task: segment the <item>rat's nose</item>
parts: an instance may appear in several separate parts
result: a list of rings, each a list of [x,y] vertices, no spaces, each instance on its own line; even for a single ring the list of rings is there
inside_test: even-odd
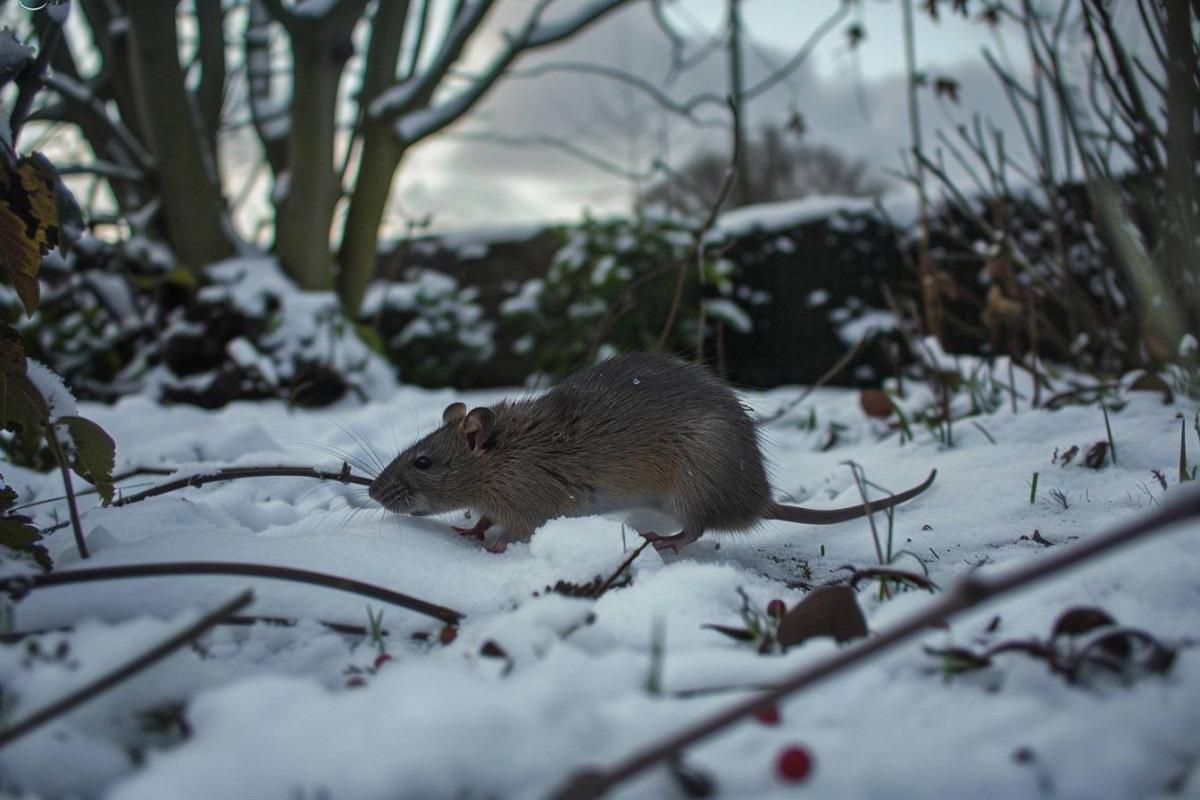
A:
[[[381,481],[375,480],[369,485],[368,494],[371,499],[382,504],[382,497],[384,493],[384,487]]]

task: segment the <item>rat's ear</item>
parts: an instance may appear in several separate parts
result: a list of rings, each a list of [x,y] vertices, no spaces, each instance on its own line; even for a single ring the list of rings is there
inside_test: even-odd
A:
[[[466,407],[464,403],[460,402],[456,402],[447,406],[443,413],[443,422],[446,423],[456,422],[462,419],[466,413]]]
[[[490,408],[478,407],[467,413],[463,428],[469,449],[476,453],[480,452],[492,431],[495,419],[494,413]]]

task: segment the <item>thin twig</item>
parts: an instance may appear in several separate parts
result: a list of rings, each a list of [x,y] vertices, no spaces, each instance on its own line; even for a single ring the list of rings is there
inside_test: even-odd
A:
[[[463,613],[379,586],[340,576],[284,566],[233,562],[207,562],[200,561],[132,564],[73,570],[62,570],[50,573],[0,578],[0,593],[7,593],[13,600],[18,600],[31,590],[41,588],[94,581],[179,575],[230,575],[271,578],[328,587],[357,594],[390,603],[434,618],[448,624],[457,624],[465,617]]]
[[[231,600],[162,642],[119,667],[100,676],[77,690],[0,731],[0,748],[108,690],[171,654],[226,618],[253,602],[253,592],[247,589]]]
[[[781,406],[774,412],[767,416],[760,416],[755,419],[756,425],[768,425],[780,419],[806,399],[814,390],[823,386],[835,377],[852,362],[865,347],[868,341],[874,338],[876,330],[870,329],[863,335],[852,349],[847,352],[813,383],[805,388],[796,398]]]
[[[738,134],[741,130],[739,109],[732,99],[727,100],[732,118],[732,128],[734,133],[730,156],[730,166],[726,173],[718,194],[701,226],[694,232],[692,246],[687,256],[678,263],[678,274],[671,306],[657,344],[657,349],[662,350],[665,346],[675,322],[681,301],[688,267],[693,263],[699,263],[703,256],[704,240],[715,221],[732,187],[737,165],[740,161],[741,142]],[[703,337],[702,329],[699,336]]]
[[[850,468],[857,487],[863,500],[862,504],[872,532],[878,562],[881,566],[886,565],[873,515],[872,505],[867,493],[861,465],[851,460],[842,462]]]
[[[943,620],[990,599],[1057,573],[1118,546],[1164,529],[1179,522],[1200,517],[1200,489],[1175,489],[1175,497],[1150,513],[1122,524],[1104,534],[1098,535],[994,576],[981,576],[973,572],[958,580],[951,589],[916,612],[875,636],[802,667],[759,695],[736,703],[724,710],[659,740],[606,768],[586,768],[576,771],[564,785],[549,796],[553,800],[588,800],[599,797],[617,785],[751,714],[775,705],[785,697],[861,661],[927,629],[929,624]]]
[[[247,627],[257,624],[276,627],[294,627],[300,622],[299,618],[255,615],[234,615],[220,621],[216,625],[227,626]],[[15,631],[0,634],[0,644],[10,644],[19,642],[29,638],[57,634],[68,634],[75,630],[73,626],[66,625],[50,628]],[[367,637],[370,633],[366,626],[315,619],[316,623],[337,633],[352,636]],[[382,630],[379,635],[386,636],[390,635],[388,630]]]
[[[166,476],[174,473],[178,470],[174,468],[138,467],[113,476],[112,482],[117,490],[130,487],[115,486],[116,484],[140,475],[157,475]],[[67,500],[67,496],[50,497],[31,501],[13,507],[9,512],[15,512],[42,505]],[[94,487],[74,492],[76,498],[100,493],[98,489]],[[147,484],[140,483],[133,486],[142,486]]]
[[[599,600],[605,593],[641,553],[652,541],[647,539],[632,552],[610,576],[593,597]]]
[[[908,582],[931,593],[938,591],[938,585],[925,576],[906,570],[898,569],[886,566],[860,568],[848,565],[839,569],[852,571],[845,581],[852,588],[857,588],[858,583],[863,580],[888,579],[898,582]]]
[[[220,468],[210,473],[189,476],[165,483],[135,494],[113,501],[112,506],[123,506],[186,487],[197,487],[208,483],[254,477],[308,477],[323,480],[333,480],[345,484],[371,485],[373,479],[351,473],[347,463],[343,462],[342,469],[337,472],[322,471],[312,467],[284,466],[241,467]]]
[[[67,499],[71,524],[78,550],[82,559],[89,559],[89,552],[84,538],[72,480],[66,454],[60,442],[54,429],[54,423],[47,421],[44,425],[45,436],[60,470]]]

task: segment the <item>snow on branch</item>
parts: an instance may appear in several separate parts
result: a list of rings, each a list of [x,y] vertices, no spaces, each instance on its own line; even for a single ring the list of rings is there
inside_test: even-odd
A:
[[[436,58],[423,73],[416,74],[385,91],[371,103],[368,109],[369,117],[376,120],[396,117],[409,109],[423,98],[430,96],[460,54],[470,36],[480,25],[492,5],[492,0],[475,0],[462,9],[446,33]]]

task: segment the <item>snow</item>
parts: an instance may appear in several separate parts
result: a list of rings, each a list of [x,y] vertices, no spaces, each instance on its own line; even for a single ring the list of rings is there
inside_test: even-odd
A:
[[[0,751],[2,781],[43,797],[196,798],[544,797],[578,765],[607,763],[747,696],[745,686],[767,683],[838,650],[830,640],[816,639],[783,654],[763,655],[700,626],[739,624],[740,586],[760,608],[777,596],[792,606],[805,594],[797,583],[834,580],[843,565],[875,563],[870,527],[864,520],[817,528],[768,521],[745,535],[704,538],[678,556],[644,552],[635,562],[633,583],[594,601],[545,592],[547,585],[610,575],[638,539],[633,530],[605,517],[554,521],[498,557],[448,531],[462,516],[418,519],[385,515],[356,486],[289,478],[260,478],[186,489],[117,509],[80,497],[93,566],[193,559],[278,564],[317,570],[389,587],[466,613],[456,640],[445,646],[411,639],[438,630],[441,623],[349,593],[276,581],[223,577],[150,578],[39,589],[12,607],[17,631],[73,626],[0,648],[5,720],[16,720],[171,635],[249,585],[256,590],[253,614],[299,617],[297,626],[225,627]],[[686,759],[715,778],[721,798],[848,797],[1031,797],[1051,785],[1054,798],[1120,798],[1159,795],[1182,774],[1193,796],[1200,748],[1200,658],[1195,575],[1200,568],[1200,529],[1193,523],[980,607],[783,702],[777,727],[748,720],[689,749]],[[1120,462],[1098,470],[1050,462],[1054,451],[1106,439],[1100,408],[1030,409],[1027,399],[974,418],[996,442],[966,421],[955,422],[953,448],[919,425],[906,445],[883,422],[865,417],[852,390],[822,388],[761,432],[777,494],[805,505],[830,508],[859,502],[847,460],[862,464],[870,481],[900,491],[936,466],[940,476],[931,491],[895,512],[895,548],[923,556],[931,578],[943,588],[978,565],[985,575],[1035,561],[1146,510],[1177,490],[1180,412],[1194,453],[1193,401],[1165,405],[1157,392],[1127,392],[1109,414]],[[522,392],[421,390],[393,383],[366,404],[349,400],[323,411],[289,408],[284,401],[233,404],[215,412],[128,396],[112,406],[80,405],[118,441],[118,467],[178,465],[186,476],[234,463],[336,464],[344,457],[377,469],[412,439],[435,428],[447,403],[485,404]],[[1077,604],[1095,606],[1180,648],[1170,674],[1072,685],[1027,655],[1007,654],[980,672],[949,678],[921,647],[967,646],[1046,635],[1058,614]],[[878,583],[866,582],[857,597],[876,632],[929,603],[930,595],[914,590],[880,601]],[[329,631],[316,619],[366,625],[368,608],[382,612],[390,661],[376,668],[372,643]],[[810,749],[816,770],[800,787],[776,779],[773,759],[791,742]],[[58,496],[57,476],[4,466],[5,479],[27,501]],[[681,797],[667,772],[658,767],[616,789],[616,798]],[[145,712],[181,709],[191,733],[184,740],[149,728]],[[58,571],[81,567],[69,530],[46,539]],[[742,395],[755,412],[770,414],[800,391],[788,387]],[[252,307],[273,278],[257,270],[225,289]],[[665,631],[661,695],[646,692],[655,626]],[[930,357],[969,376],[979,363],[929,348]],[[910,417],[931,398],[919,383],[897,401]],[[42,525],[67,513],[60,502],[28,508]],[[1016,390],[1029,397],[1029,375],[1018,369]],[[502,648],[507,660],[481,654],[488,641]],[[1001,360],[994,379],[1007,387],[1008,367]],[[1037,529],[1052,549],[1022,538]],[[1155,468],[1168,476],[1165,493],[1151,473]],[[1034,503],[1027,482],[1041,474]],[[44,655],[27,657],[28,640]],[[918,568],[907,555],[896,566]]]
[[[855,316],[840,323],[837,327],[837,333],[840,340],[847,345],[855,345],[871,332],[894,330],[897,326],[895,315],[890,310],[868,309]]]
[[[522,283],[517,293],[507,298],[501,302],[499,309],[502,316],[509,316],[537,312],[541,296],[545,287],[545,282],[541,279],[531,279]]]
[[[753,322],[749,315],[733,301],[726,298],[708,298],[703,301],[703,307],[706,313],[713,317],[721,320],[728,324],[739,333],[746,334],[750,333],[753,327]]]
[[[34,359],[27,359],[26,375],[38,390],[46,404],[51,419],[77,415],[76,401],[73,395],[65,385],[60,377],[45,365]]]
[[[1200,346],[1195,336],[1190,333],[1186,333],[1181,338],[1178,347],[1178,352],[1181,357],[1188,357],[1194,354]]]
[[[352,377],[360,389],[373,397],[391,390],[391,367],[354,335],[347,333],[336,294],[331,291],[296,291],[274,258],[259,254],[232,258],[207,266],[206,273],[213,283],[200,289],[196,296],[201,303],[228,303],[251,318],[270,318],[270,332],[262,336],[254,353],[255,345],[244,339],[234,343],[231,353],[241,365],[255,364],[266,378],[273,373],[282,381],[290,381],[294,370],[303,363],[327,364]],[[186,384],[188,380],[158,375],[156,380],[167,380],[176,385]],[[272,314],[267,313],[274,303],[279,309]],[[155,380],[147,380],[147,388],[155,386]],[[199,378],[206,383],[212,376],[203,375]]]
[[[338,0],[299,0],[290,9],[295,15],[317,18],[326,16],[336,4]]]
[[[870,213],[873,209],[873,202],[869,200],[837,196],[814,196],[795,200],[746,206],[722,213],[717,219],[710,238],[738,238],[755,232],[772,233],[844,213]]]

